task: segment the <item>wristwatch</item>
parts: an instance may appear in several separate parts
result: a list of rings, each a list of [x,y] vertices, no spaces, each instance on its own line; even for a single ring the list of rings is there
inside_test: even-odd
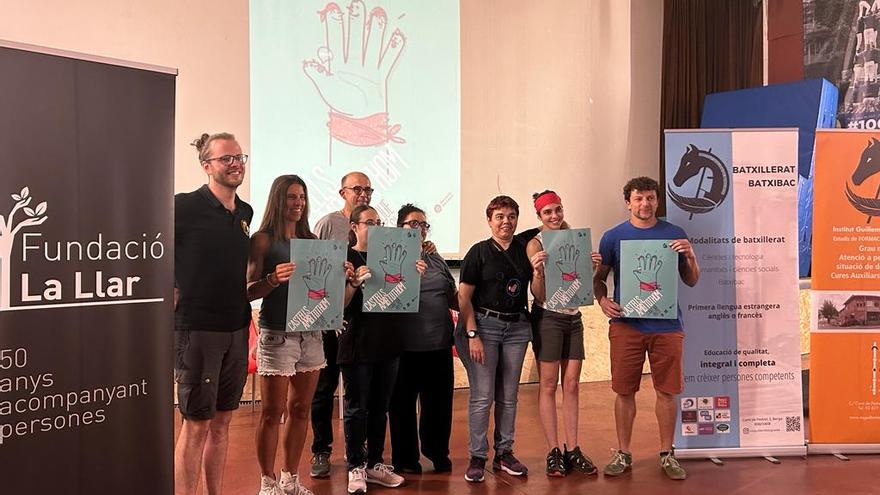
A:
[[[473,339],[478,337],[477,331],[475,330],[467,330],[466,333],[467,338],[469,339]]]

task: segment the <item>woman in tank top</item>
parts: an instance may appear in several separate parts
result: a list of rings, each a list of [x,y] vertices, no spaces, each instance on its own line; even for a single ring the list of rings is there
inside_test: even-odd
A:
[[[533,332],[533,348],[538,366],[540,379],[539,402],[539,414],[549,451],[547,456],[546,475],[551,476],[563,476],[572,471],[590,475],[597,473],[597,469],[590,459],[581,452],[577,439],[578,421],[578,388],[583,359],[585,358],[583,339],[583,325],[580,312],[577,308],[546,309],[544,305],[546,299],[544,277],[544,266],[548,257],[543,245],[543,233],[548,230],[557,230],[569,227],[564,220],[564,211],[560,197],[554,192],[549,190],[533,195],[536,213],[542,224],[540,231],[528,244],[526,249],[529,257],[536,257],[542,262],[534,269],[531,290],[534,297],[531,315]],[[560,371],[562,376],[563,401],[562,410],[565,433],[564,453],[559,447],[557,427],[556,394]],[[592,252],[591,257],[595,269],[602,260],[598,252]]]

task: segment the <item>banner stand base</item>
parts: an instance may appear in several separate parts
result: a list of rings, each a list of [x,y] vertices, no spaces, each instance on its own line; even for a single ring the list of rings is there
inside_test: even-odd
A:
[[[780,463],[775,457],[804,457],[809,453],[806,445],[799,446],[783,446],[749,447],[711,448],[675,449],[675,456],[680,459],[708,459],[717,464],[719,463],[721,458],[741,458],[754,457],[765,458],[769,461],[775,463]]]
[[[833,455],[842,460],[848,460],[843,454],[876,454],[880,453],[880,444],[825,444],[817,443],[815,444],[808,444],[808,454],[813,455],[828,454]],[[675,454],[678,458],[678,453]]]

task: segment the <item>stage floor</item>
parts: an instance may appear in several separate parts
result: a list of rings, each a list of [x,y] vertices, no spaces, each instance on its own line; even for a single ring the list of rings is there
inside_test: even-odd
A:
[[[450,448],[454,467],[451,474],[408,475],[404,486],[394,489],[369,484],[369,493],[409,494],[416,493],[447,494],[501,494],[558,495],[571,493],[620,494],[712,493],[716,495],[757,493],[838,494],[878,494],[876,473],[880,471],[880,455],[853,455],[847,463],[830,456],[781,458],[782,464],[775,465],[763,459],[729,459],[720,467],[706,460],[685,460],[681,462],[688,471],[689,479],[677,482],[666,479],[659,469],[658,440],[653,412],[654,399],[649,375],[645,375],[637,398],[639,410],[636,419],[633,438],[634,467],[632,472],[617,479],[571,475],[564,478],[548,478],[543,471],[547,450],[538,418],[537,403],[537,384],[520,385],[515,453],[532,471],[529,477],[514,477],[488,470],[485,482],[478,484],[467,483],[462,477],[467,464],[467,389],[456,390],[454,401],[454,423]],[[601,468],[607,462],[616,443],[613,419],[613,396],[609,382],[581,383],[580,443],[583,451]],[[225,495],[256,494],[259,490],[259,475],[254,446],[254,433],[260,405],[253,414],[250,405],[243,405],[233,420],[224,487]],[[308,477],[310,455],[304,455],[300,470],[305,476],[305,484],[318,495],[345,494],[347,481],[343,458],[344,441],[341,432],[341,421],[336,420],[332,478],[316,481]],[[390,463],[390,446],[386,446],[386,461]],[[423,468],[430,469],[431,462],[423,459]],[[176,427],[180,421],[179,414],[175,414]],[[306,450],[312,440],[309,433]]]

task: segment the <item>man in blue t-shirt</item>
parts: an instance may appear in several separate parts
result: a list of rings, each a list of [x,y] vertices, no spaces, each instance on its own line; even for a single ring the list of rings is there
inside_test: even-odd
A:
[[[594,277],[594,293],[604,314],[610,318],[609,338],[610,342],[612,389],[616,393],[615,418],[619,447],[603,472],[607,476],[619,476],[632,468],[630,444],[636,409],[635,394],[638,390],[646,352],[649,359],[656,396],[656,411],[661,440],[660,467],[669,478],[679,480],[686,479],[686,473],[675,458],[672,449],[676,419],[676,397],[683,389],[682,354],[684,338],[680,308],[676,319],[655,319],[623,318],[620,304],[620,240],[671,240],[670,247],[678,253],[680,278],[689,286],[694,286],[699,279],[700,271],[693,249],[683,229],[656,217],[659,184],[649,177],[639,177],[630,180],[623,189],[625,203],[630,213],[629,219],[604,233],[598,248],[603,260]],[[614,272],[614,297],[609,299],[606,279],[610,270]]]

